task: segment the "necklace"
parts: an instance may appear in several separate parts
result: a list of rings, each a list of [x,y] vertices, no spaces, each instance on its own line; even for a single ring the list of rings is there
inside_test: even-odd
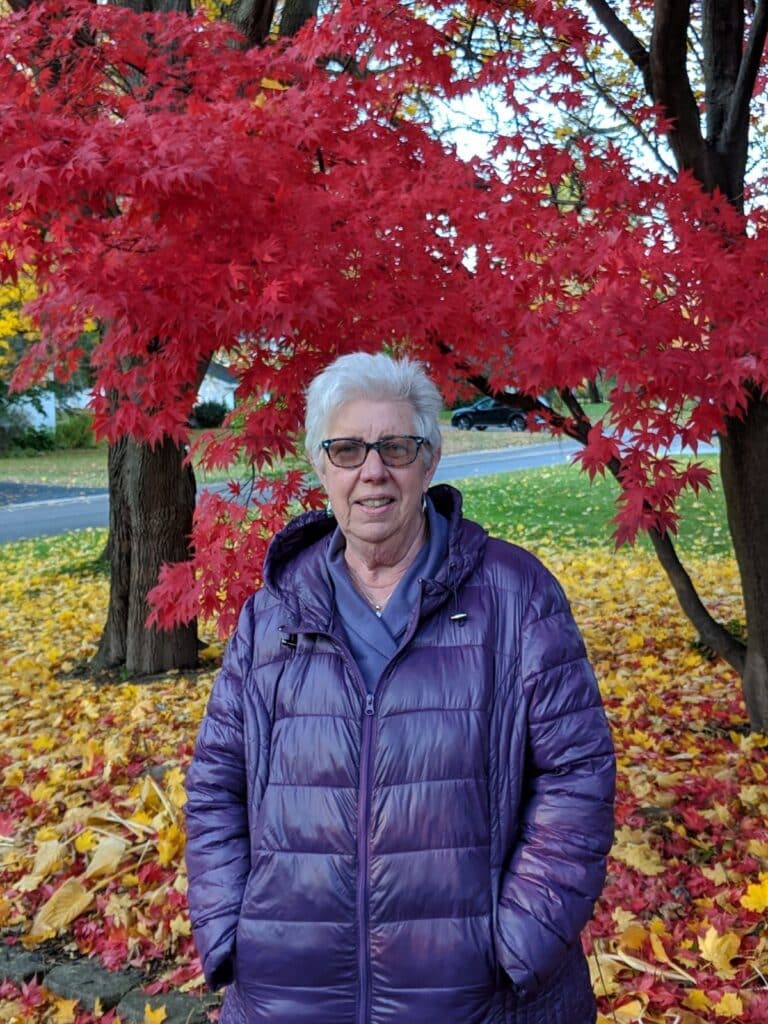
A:
[[[386,584],[369,586],[364,583],[354,569],[348,565],[347,568],[353,583],[360,594],[366,601],[378,617],[381,617],[385,606],[397,584],[396,580],[394,584]],[[379,597],[376,596],[371,592],[376,590],[386,591],[385,596]]]

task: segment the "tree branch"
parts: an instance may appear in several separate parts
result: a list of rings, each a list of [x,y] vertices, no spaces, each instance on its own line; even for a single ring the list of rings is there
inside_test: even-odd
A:
[[[730,149],[741,135],[748,130],[749,107],[761,61],[768,31],[768,0],[758,0],[740,65],[737,78],[731,99],[722,135],[721,148],[725,150]]]
[[[586,0],[589,6],[597,18],[609,34],[626,55],[641,72],[646,90],[650,96],[654,96],[650,58],[648,50],[626,24],[619,18],[611,4],[604,0]]]
[[[746,645],[715,619],[703,604],[687,571],[681,562],[670,536],[650,528],[648,532],[657,557],[671,584],[683,612],[698,632],[701,641],[722,658],[742,676],[746,660]],[[464,360],[456,357],[455,366],[465,379],[483,393],[500,401],[514,402],[527,411],[540,411],[547,415],[550,423],[581,444],[586,445],[589,430],[592,424],[571,389],[563,389],[559,394],[574,418],[569,420],[543,406],[538,399],[523,395],[512,395],[492,389],[485,375],[472,372]],[[612,458],[606,466],[621,487],[622,462],[619,458]],[[437,339],[437,347],[445,355],[453,354],[450,347]]]
[[[656,0],[650,55],[654,101],[661,106],[673,123],[668,131],[668,138],[679,167],[690,169],[707,190],[711,190],[713,183],[706,144],[702,134],[699,110],[687,73],[687,37],[690,13],[689,4],[674,0]]]
[[[721,657],[742,676],[746,660],[746,645],[739,640],[724,626],[715,620],[703,604],[688,573],[680,561],[671,539],[667,533],[663,535],[651,528],[648,533],[659,561],[672,585],[682,610],[698,631],[701,641]]]

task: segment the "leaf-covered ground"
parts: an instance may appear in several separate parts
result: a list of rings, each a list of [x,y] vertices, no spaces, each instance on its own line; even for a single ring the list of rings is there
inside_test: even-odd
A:
[[[566,584],[599,676],[615,734],[620,769],[616,840],[604,895],[587,935],[603,1022],[740,1022],[763,1024],[768,1018],[768,744],[743,734],[744,711],[733,674],[691,648],[692,630],[679,614],[655,562],[646,554],[606,554],[604,549],[567,550],[543,542],[537,551]],[[3,639],[0,689],[0,932],[32,947],[50,937],[116,968],[130,963],[146,970],[158,988],[195,990],[201,979],[189,932],[183,862],[183,776],[220,652],[216,644],[205,651],[210,668],[192,677],[176,674],[140,687],[129,680],[102,688],[76,675],[76,666],[94,650],[105,613],[107,582],[92,566],[104,536],[87,530],[56,541],[0,546],[0,635]],[[33,985],[22,988],[0,986],[0,1019],[84,1024],[99,1019]],[[741,616],[735,567],[727,558],[695,559],[695,577],[719,617],[728,621]]]

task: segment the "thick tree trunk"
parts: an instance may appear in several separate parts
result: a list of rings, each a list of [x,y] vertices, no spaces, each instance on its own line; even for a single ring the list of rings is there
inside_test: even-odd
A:
[[[720,437],[721,452],[720,464],[730,530],[741,577],[746,616],[747,650],[742,686],[752,729],[768,734],[768,546],[766,542],[766,527],[768,523],[768,485],[765,474],[768,463],[768,401],[754,398],[743,421],[730,418],[727,423],[727,433]]]
[[[183,465],[184,450],[168,440],[153,448],[125,438],[111,448],[109,457],[110,535],[107,549],[111,568],[110,600],[106,625],[92,665],[97,671],[124,665],[126,672],[141,676],[178,668],[189,668],[197,665],[197,630],[195,622],[167,631],[148,629],[145,624],[148,613],[147,594],[156,583],[161,565],[166,562],[177,562],[190,558],[188,543],[195,503],[195,484],[192,469]]]

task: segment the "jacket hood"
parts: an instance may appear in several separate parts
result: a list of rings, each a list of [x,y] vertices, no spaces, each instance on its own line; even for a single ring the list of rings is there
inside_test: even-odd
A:
[[[325,555],[337,522],[334,516],[323,511],[311,511],[298,516],[274,537],[269,546],[264,567],[264,584],[267,590],[289,610],[295,623],[308,620],[320,628],[328,628],[332,615],[325,565]],[[423,608],[428,611],[458,589],[478,563],[488,538],[485,529],[462,517],[462,496],[458,490],[444,483],[430,488],[428,493],[436,508],[449,522],[449,557],[434,580],[425,581]]]

